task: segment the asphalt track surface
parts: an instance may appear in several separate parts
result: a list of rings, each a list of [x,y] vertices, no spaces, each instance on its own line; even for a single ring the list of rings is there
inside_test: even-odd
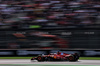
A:
[[[55,66],[56,64],[57,66],[78,66],[79,65],[79,66],[100,66],[100,60],[79,60],[77,62],[69,62],[69,61],[49,62],[49,61],[46,61],[46,62],[37,62],[37,61],[33,61],[32,63],[30,59],[0,59],[0,66]],[[11,63],[12,65],[10,65]],[[7,65],[7,64],[9,64]],[[6,64],[6,65],[5,65]]]

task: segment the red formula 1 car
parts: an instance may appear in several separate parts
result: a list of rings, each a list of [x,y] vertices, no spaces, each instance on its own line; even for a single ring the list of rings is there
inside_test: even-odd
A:
[[[51,53],[47,55],[38,55],[37,57],[33,57],[31,60],[33,61],[34,60],[40,61],[38,62],[45,61],[78,61],[79,57],[79,54],[75,53],[73,54],[68,54],[59,52],[57,53]]]

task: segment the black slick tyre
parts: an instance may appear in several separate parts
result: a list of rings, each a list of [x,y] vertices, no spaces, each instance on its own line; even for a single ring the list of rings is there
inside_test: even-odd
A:
[[[68,59],[70,61],[74,61],[74,57],[73,56],[69,56]]]
[[[39,62],[43,61],[43,58],[40,56],[38,56],[37,59]]]

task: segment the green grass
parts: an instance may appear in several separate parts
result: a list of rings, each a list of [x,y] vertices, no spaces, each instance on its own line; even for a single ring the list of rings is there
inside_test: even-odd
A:
[[[33,57],[0,57],[0,59],[31,59]],[[80,60],[100,60],[100,57],[80,57]]]
[[[0,57],[0,59],[31,59],[33,57]]]
[[[29,28],[41,28],[41,26],[37,25],[30,25]]]
[[[100,60],[100,57],[80,57],[80,60]]]

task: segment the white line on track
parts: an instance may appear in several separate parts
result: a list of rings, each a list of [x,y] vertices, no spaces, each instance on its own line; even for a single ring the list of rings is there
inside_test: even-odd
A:
[[[100,65],[100,60],[80,60],[76,62],[70,62],[66,61],[62,62],[31,62],[31,60],[29,59],[0,59],[0,64],[55,64],[62,65],[60,64],[67,65]]]

